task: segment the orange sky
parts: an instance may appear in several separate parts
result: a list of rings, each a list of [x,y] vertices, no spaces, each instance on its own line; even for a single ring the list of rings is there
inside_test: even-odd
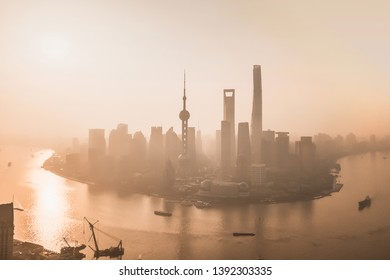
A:
[[[232,1],[226,0],[214,1],[156,0],[120,1],[84,0],[54,1],[0,0],[0,135],[87,136],[88,128],[105,128],[107,132],[120,122],[128,123],[130,131],[142,130],[148,135],[150,126],[162,125],[165,131],[172,125],[178,133],[181,124],[178,115],[180,111],[184,68],[187,74],[188,108],[191,114],[190,125],[198,127],[206,133],[212,133],[219,127],[222,116],[223,88],[236,88],[236,122],[250,121],[252,93],[252,64],[262,64],[263,82],[263,128],[281,131],[289,131],[294,135],[310,135],[320,132],[327,132],[333,135],[354,132],[358,134],[390,134],[390,54],[390,16],[390,2],[385,0],[362,1],[342,0],[314,1],[306,0],[286,1],[276,0]]]

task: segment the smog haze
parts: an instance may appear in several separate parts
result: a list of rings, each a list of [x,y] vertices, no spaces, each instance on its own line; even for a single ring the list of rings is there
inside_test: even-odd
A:
[[[390,29],[390,1],[362,1],[245,1],[56,1],[0,0],[0,136],[26,135],[44,137],[86,137],[89,128],[111,129],[119,123],[128,123],[130,132],[141,130],[148,133],[151,126],[162,126],[165,132],[172,125],[176,131],[180,131],[181,123],[178,117],[181,108],[183,88],[183,70],[187,75],[187,105],[191,114],[190,125],[200,128],[204,133],[214,134],[223,116],[223,89],[232,88],[236,89],[236,122],[250,122],[253,90],[252,66],[258,63],[262,68],[263,104],[263,128],[279,131],[289,131],[295,135],[312,135],[319,132],[344,135],[351,132],[361,135],[390,134],[390,83],[388,77],[390,70],[390,38],[387,34]]]

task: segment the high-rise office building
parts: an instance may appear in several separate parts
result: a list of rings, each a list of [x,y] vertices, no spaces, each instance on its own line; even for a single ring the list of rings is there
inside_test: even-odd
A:
[[[252,143],[251,147],[252,153],[252,164],[262,164],[261,152],[262,132],[262,88],[261,73],[261,69],[260,65],[253,65],[253,99],[252,108],[251,131],[251,137]]]
[[[251,187],[254,188],[258,188],[261,186],[265,185],[267,179],[266,176],[266,168],[265,164],[252,164],[250,167],[250,177]]]
[[[241,181],[248,181],[249,177],[249,167],[251,163],[250,135],[249,130],[249,122],[243,122],[238,124],[237,145],[237,150],[236,173],[236,178]]]
[[[108,153],[109,155],[115,157],[113,158],[118,158],[123,157],[129,154],[129,141],[130,141],[129,137],[128,128],[127,124],[119,123],[116,129],[111,130],[108,140]]]
[[[329,156],[334,154],[335,146],[332,138],[330,135],[323,133],[319,133],[315,135],[314,134],[313,141],[316,146],[316,152],[319,158],[324,159],[328,157]],[[299,142],[301,141],[297,141],[295,154],[299,157]]]
[[[216,151],[215,154],[215,159],[217,164],[220,164],[221,156],[221,131],[219,128],[217,131],[216,129],[215,138],[216,139],[215,146]]]
[[[111,130],[108,139],[108,156],[106,160],[107,166],[107,170],[110,170],[110,173],[116,172],[115,173],[120,176],[128,176],[130,168],[134,167],[133,163],[130,157],[130,152],[132,140],[132,136],[128,132],[128,124],[118,124],[116,129]]]
[[[118,137],[118,142],[119,148],[118,146],[119,157],[121,157],[128,156],[129,152],[129,143],[130,139],[128,131],[128,125],[126,124],[121,123],[117,125],[117,129],[116,129]]]
[[[226,176],[230,175],[231,171],[231,152],[230,154],[231,146],[230,142],[231,140],[231,123],[227,121],[221,121],[221,172],[222,176]]]
[[[90,164],[90,166],[96,166],[102,164],[105,156],[106,150],[105,130],[103,129],[89,129],[88,153],[88,161]]]
[[[198,129],[196,133],[196,154],[198,159],[201,159],[203,155],[202,138],[201,130]]]
[[[224,113],[223,117],[223,121],[226,121],[230,123],[230,156],[231,164],[234,165],[235,163],[236,157],[236,153],[235,149],[236,145],[235,136],[235,90],[233,89],[224,89],[223,95],[224,93],[223,100],[224,108],[223,113]]]
[[[129,153],[129,142],[128,125],[126,124],[118,124],[117,128],[112,130],[109,135],[108,146],[108,154],[113,157],[117,159],[128,155]]]
[[[196,131],[195,127],[189,127],[188,130],[187,140],[188,142],[187,147],[188,145],[188,155],[190,160],[191,166],[193,169],[196,165]]]
[[[251,147],[250,140],[249,127],[249,123],[247,122],[243,122],[238,124],[237,151],[237,157],[244,156],[247,163],[250,164],[251,158]]]
[[[173,167],[177,167],[177,162],[178,158],[182,151],[181,150],[181,141],[175,132],[174,131],[172,126],[166,133],[165,136],[165,162],[169,160],[172,163]]]
[[[118,148],[119,149],[118,133],[116,129],[112,129],[108,137],[108,155],[111,157],[117,157],[119,154]]]
[[[275,142],[276,163],[277,167],[282,168],[286,168],[288,167],[289,149],[289,132],[276,132],[277,136]]]
[[[310,173],[314,170],[315,164],[315,145],[312,141],[312,137],[306,136],[302,137],[299,143],[299,158],[301,167],[301,171],[305,173]]]
[[[141,131],[136,131],[138,132],[135,132],[132,140],[130,146],[130,160],[134,168],[134,170],[139,172],[143,171],[146,165],[147,146],[147,142],[145,137]]]
[[[264,164],[268,167],[275,167],[275,131],[267,130],[262,132],[262,160]]]
[[[153,171],[160,171],[163,167],[163,138],[162,127],[151,127],[151,132],[149,144],[149,161],[151,168],[152,166]]]

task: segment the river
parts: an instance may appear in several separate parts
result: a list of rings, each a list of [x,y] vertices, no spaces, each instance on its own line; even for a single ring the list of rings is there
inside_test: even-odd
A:
[[[390,153],[376,152],[349,156],[339,160],[341,167],[340,180],[344,185],[341,191],[330,196],[315,200],[273,204],[230,204],[207,209],[200,209],[193,207],[184,207],[180,203],[168,202],[161,198],[138,194],[119,194],[115,191],[105,190],[59,177],[41,168],[42,164],[53,153],[50,149],[34,150],[22,147],[0,146],[0,203],[7,203],[14,199],[16,207],[22,207],[24,211],[15,211],[15,238],[40,244],[49,249],[58,251],[64,244],[64,236],[72,245],[75,240],[93,247],[88,226],[83,220],[83,216],[96,223],[99,229],[123,240],[125,251],[124,259],[328,259],[390,259]],[[102,249],[119,244],[117,240],[102,233],[98,233],[99,244]],[[359,211],[356,203],[367,195],[372,197],[371,207]],[[234,231],[256,232],[255,237],[232,237]],[[163,217],[154,215],[153,210],[170,210],[173,217]],[[86,249],[87,259],[91,259],[94,251]],[[8,161],[13,164],[8,167]]]

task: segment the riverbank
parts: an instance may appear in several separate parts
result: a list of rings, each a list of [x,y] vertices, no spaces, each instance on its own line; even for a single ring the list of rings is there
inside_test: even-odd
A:
[[[181,198],[174,202],[151,195],[123,192],[103,186],[93,185],[89,186],[59,177],[41,167],[44,161],[51,156],[52,151],[47,151],[32,158],[28,150],[24,148],[24,162],[7,156],[4,165],[11,159],[14,163],[2,181],[9,193],[13,193],[26,211],[15,213],[15,239],[35,242],[59,253],[64,235],[70,240],[88,240],[89,234],[85,235],[82,218],[86,216],[100,221],[101,229],[123,240],[125,251],[123,258],[129,260],[138,258],[159,260],[168,259],[305,259],[385,259],[389,257],[390,223],[384,213],[388,213],[390,205],[389,181],[390,153],[370,153],[342,158],[338,161],[342,168],[339,175],[344,187],[338,194],[328,198],[297,201],[292,203],[277,203],[266,201],[261,203],[231,202],[227,200],[210,208],[199,209],[194,206],[188,207],[181,205]],[[362,211],[358,211],[357,203],[368,194],[373,198],[372,206]],[[103,248],[108,248],[118,243],[102,235],[99,244]],[[232,232],[251,232],[256,233],[255,237],[245,238],[232,237]],[[169,211],[173,215],[168,218],[154,215],[155,210]],[[94,253],[86,248],[87,259],[92,259]]]
[[[81,258],[76,258],[74,254],[68,252],[64,253],[60,253],[49,250],[45,248],[41,245],[35,243],[13,239],[13,259],[16,260],[70,260],[79,259]]]
[[[304,185],[303,181],[297,181],[287,184],[268,184],[258,189],[251,189],[248,197],[237,197],[233,198],[223,197],[204,197],[197,194],[200,184],[199,177],[196,183],[190,182],[192,188],[186,192],[179,192],[180,186],[173,189],[167,190],[150,185],[138,186],[134,184],[119,182],[95,182],[90,179],[80,178],[80,176],[70,175],[65,172],[64,165],[55,164],[54,154],[43,163],[42,168],[51,172],[56,175],[70,180],[89,185],[93,189],[115,191],[124,195],[134,193],[156,196],[169,200],[183,201],[184,200],[203,200],[211,202],[215,205],[229,203],[259,203],[263,204],[284,203],[298,201],[302,201],[318,199],[332,195],[332,193],[340,191],[335,189],[336,181],[334,178],[338,175],[326,173],[321,175],[325,178],[320,184],[312,179],[306,180]],[[176,184],[185,184],[177,181]],[[332,166],[336,163],[332,161]]]

